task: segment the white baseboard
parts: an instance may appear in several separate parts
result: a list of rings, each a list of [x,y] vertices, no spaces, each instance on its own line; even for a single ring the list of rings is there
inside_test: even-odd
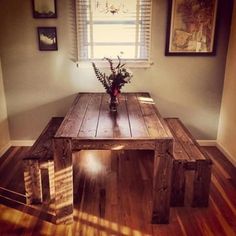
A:
[[[32,146],[34,144],[35,140],[11,140],[11,146]]]
[[[220,150],[231,163],[236,167],[236,160],[234,156],[233,158],[233,155],[228,152],[223,146],[224,145],[221,145],[218,141],[216,147]]]
[[[0,157],[2,157],[7,150],[12,146],[32,146],[34,144],[35,140],[12,140],[2,148],[0,150]]]
[[[0,149],[0,157],[2,157],[5,152],[11,147],[11,142],[10,142],[8,143],[4,146],[4,147]]]
[[[198,144],[201,146],[217,146],[217,141],[215,140],[197,140]]]

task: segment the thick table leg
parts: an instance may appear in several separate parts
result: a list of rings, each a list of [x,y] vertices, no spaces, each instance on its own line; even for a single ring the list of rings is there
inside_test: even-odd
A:
[[[62,223],[67,223],[65,224],[73,223],[73,177],[72,160],[71,139],[55,139],[53,140],[54,154],[55,179],[55,198],[56,222],[57,224]]]
[[[171,206],[176,207],[176,206],[181,207],[179,206],[184,206],[185,188],[185,161],[183,160],[176,160],[174,161],[173,162],[172,175],[172,179],[171,202]]]
[[[168,153],[168,151],[171,151],[173,144],[171,140],[167,140],[162,142],[158,142],[156,148],[154,158],[154,165],[153,188],[153,204],[152,223],[160,224],[164,224],[169,223],[170,205],[171,180],[172,170],[172,158]]]
[[[193,207],[207,207],[208,205],[209,199],[209,195],[211,179],[211,169],[212,167],[210,163],[204,160],[197,160],[196,162],[197,164],[194,179],[193,197],[192,204]]]
[[[24,160],[24,179],[26,195],[26,204],[38,203],[42,203],[42,187],[41,176],[41,172],[38,160],[33,160],[27,159],[29,160]]]
[[[48,170],[49,184],[49,188],[50,200],[53,199],[54,199],[55,195],[55,188],[54,181],[55,183],[54,177],[55,179],[54,166],[54,161],[48,161]]]

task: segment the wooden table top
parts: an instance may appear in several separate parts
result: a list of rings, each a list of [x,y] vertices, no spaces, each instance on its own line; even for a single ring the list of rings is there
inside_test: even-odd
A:
[[[109,95],[105,93],[79,93],[71,106],[55,136],[57,138],[69,138],[89,140],[94,139],[122,139],[126,140],[141,139],[149,140],[158,139],[172,138],[172,137],[162,118],[156,108],[153,100],[148,93],[122,93],[119,97],[118,113],[110,113],[109,108]]]

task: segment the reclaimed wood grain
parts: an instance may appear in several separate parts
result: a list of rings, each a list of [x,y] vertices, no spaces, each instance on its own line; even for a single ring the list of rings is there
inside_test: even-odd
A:
[[[62,122],[64,118],[62,117],[52,117],[39,136],[36,140],[35,142],[26,155],[24,159],[25,160],[29,159],[30,160],[34,160],[32,159],[38,160],[42,163],[53,159],[52,140],[52,139],[56,133]]]
[[[171,182],[172,170],[172,158],[173,157],[168,154],[169,151],[171,153],[170,147],[173,146],[170,144],[174,141],[169,139],[169,143],[163,142],[158,142],[157,145],[155,152],[154,159],[154,166],[153,189],[153,204],[152,223],[159,223],[164,224],[169,223],[170,205]]]
[[[96,95],[92,96],[90,101],[89,101],[87,109],[82,122],[78,135],[80,137],[95,137],[97,132],[97,128],[99,120],[100,106],[101,106],[102,98],[102,94],[94,94]]]
[[[126,95],[127,99],[127,107],[130,125],[130,128],[132,137],[137,138],[144,137],[148,137],[149,135],[146,124],[145,123],[144,118],[141,111],[139,102],[137,96],[134,94],[128,94]]]
[[[127,107],[127,99],[126,95],[120,95],[119,98],[118,112],[114,114],[114,120],[113,137],[116,138],[129,138],[131,137],[131,133]]]
[[[203,160],[197,160],[196,163],[196,168],[193,185],[194,185],[193,192],[193,199],[192,206],[195,207],[207,207],[209,202],[210,183],[211,181],[211,172],[212,166],[207,162]]]
[[[46,169],[48,171],[49,187],[49,192],[51,199],[54,198],[54,168],[53,155],[52,140],[56,132],[63,121],[63,117],[53,117],[46,126],[33,145],[29,150],[23,159],[24,163],[24,177],[26,196],[28,204],[37,203],[42,203],[43,199],[42,183],[41,172],[42,169]]]
[[[165,129],[161,121],[161,117],[159,113],[157,113],[155,107],[154,109],[154,104],[155,104],[153,100],[148,93],[137,93],[137,98],[139,102],[141,111],[142,111],[142,115],[144,119],[148,132],[151,137],[161,137],[159,138],[167,137],[167,138],[171,136],[169,133],[169,135],[167,134],[168,130],[168,128]]]
[[[109,96],[108,94],[104,94],[102,98],[102,101],[99,113],[97,130],[96,135],[97,137],[112,138],[113,136],[113,119],[112,115],[109,111]]]
[[[176,160],[178,161],[173,161],[172,178],[171,198],[171,206],[175,206],[173,207],[180,206],[184,206],[185,190],[185,173],[186,175],[185,168],[185,163],[188,161],[180,160],[181,161]]]
[[[89,103],[92,97],[91,95],[84,93],[80,93],[75,99],[75,100],[70,108],[63,121],[62,124],[55,135],[55,137],[77,137],[78,134],[80,129]]]
[[[91,138],[113,138],[128,139],[143,138],[148,139],[169,138],[171,134],[167,127],[163,122],[163,120],[154,105],[148,93],[125,93],[120,95],[119,98],[118,113],[111,113],[109,110],[109,95],[101,93],[80,93],[76,98],[66,116],[55,137],[69,137],[74,139],[83,139],[85,140]]]
[[[152,195],[153,155],[152,151],[132,151],[124,152],[118,156],[119,165],[117,165],[117,156],[115,152],[113,163],[108,162],[108,167],[103,170],[107,170],[106,175],[106,194],[105,217],[101,218],[98,213],[99,205],[99,195],[93,196],[98,193],[99,185],[99,181],[96,181],[103,172],[99,174],[95,178],[88,175],[80,178],[81,181],[74,181],[74,188],[76,190],[74,202],[74,223],[71,225],[57,225],[53,223],[53,216],[49,207],[50,203],[48,202],[42,205],[31,206],[15,201],[13,195],[6,195],[5,191],[0,193],[0,235],[64,235],[86,235],[86,231],[94,235],[160,235],[164,236],[175,235],[190,235],[194,236],[205,235],[236,235],[236,187],[235,168],[216,147],[203,147],[203,148],[216,165],[212,165],[212,179],[210,193],[209,208],[192,208],[190,197],[187,206],[179,208],[171,208],[169,224],[160,225],[150,224],[150,219],[152,211]],[[0,187],[5,188],[16,193],[24,193],[23,176],[17,174],[23,168],[22,158],[30,148],[26,147],[12,147],[1,160],[0,167],[4,165],[0,172]],[[74,177],[81,175],[81,168],[79,168],[80,152],[74,155],[73,159]],[[100,154],[108,151],[99,151],[96,156],[99,158],[102,156],[106,159],[110,156]],[[190,187],[188,180],[186,183],[187,193]],[[122,216],[128,213],[131,214],[124,219]],[[141,164],[137,164],[137,159]],[[83,195],[86,196],[81,200]],[[13,171],[13,166],[16,167]],[[126,196],[131,193],[129,197]]]
[[[25,162],[24,160],[25,165],[24,172],[24,180],[25,184],[26,198],[27,204],[38,203],[42,203],[43,199],[42,194],[42,187],[41,174],[39,161],[26,160]]]
[[[193,137],[183,124],[178,118],[166,118],[165,120],[171,131],[174,137],[174,150],[173,154],[174,160],[173,166],[172,181],[172,189],[171,206],[183,206],[184,202],[185,190],[185,180],[187,172],[185,171],[194,170],[193,190],[192,207],[208,207],[209,197],[211,173],[211,166],[212,162],[209,158],[201,149]]]
[[[181,119],[175,118],[166,118],[165,120],[167,121],[168,125],[173,132],[174,130],[174,133],[179,143],[181,143],[182,146],[186,152],[187,153],[188,153],[190,159],[194,160],[203,159],[201,160],[206,160],[207,159],[200,149],[199,146],[196,141],[180,120]]]
[[[91,149],[98,150],[114,150],[129,149],[127,150],[135,149],[142,150],[140,149],[154,150],[156,145],[155,144],[155,140],[138,139],[134,140],[130,139],[96,139],[96,141],[92,140],[94,139],[89,140],[77,139],[72,139],[72,149],[75,150],[79,150],[83,149],[87,150]]]
[[[62,139],[54,138],[53,141],[54,157],[55,179],[55,200],[56,222],[57,224],[62,223],[69,223],[73,222],[73,186],[72,163],[72,158],[71,139]]]
[[[119,98],[118,113],[111,113],[109,109],[109,95],[100,93],[82,93],[77,96],[69,111],[66,115],[64,120],[55,136],[54,144],[58,143],[57,148],[53,148],[55,153],[54,158],[57,163],[56,172],[61,172],[64,167],[59,166],[62,162],[64,152],[70,152],[78,150],[140,150],[144,149],[155,150],[156,153],[161,152],[161,155],[155,157],[157,163],[153,177],[156,181],[155,188],[161,183],[161,179],[169,179],[169,173],[167,177],[166,172],[171,173],[171,166],[164,163],[169,158],[166,158],[168,151],[171,155],[173,143],[169,141],[173,138],[167,126],[164,127],[162,119],[159,113],[154,108],[153,102],[146,102],[151,99],[148,93],[124,93]],[[161,194],[165,207],[164,211],[159,209],[157,204],[155,204],[155,211],[158,212],[160,218],[152,222],[163,223],[167,221],[169,209],[168,209],[170,186],[168,185],[166,190],[167,194]],[[56,218],[68,218],[72,220],[71,209],[66,217],[66,211]],[[73,208],[73,200],[65,198],[64,200]],[[162,154],[160,143],[167,146]],[[100,200],[105,198],[105,194],[100,191]],[[55,185],[59,192],[59,181],[55,180]],[[154,200],[158,197],[159,193],[154,193]],[[68,160],[71,164],[71,154],[69,154]],[[60,196],[56,189],[56,198]],[[69,192],[73,186],[68,185]],[[169,168],[164,171],[161,169],[164,167]],[[66,204],[66,202],[63,203],[63,197],[61,197],[62,204]],[[64,147],[66,142],[71,143]],[[160,159],[164,159],[163,163]],[[164,220],[160,220],[162,216]],[[59,146],[60,141],[62,146]],[[103,212],[104,213],[103,209],[99,209]],[[56,206],[58,204],[56,200]],[[156,174],[158,172],[161,174]]]

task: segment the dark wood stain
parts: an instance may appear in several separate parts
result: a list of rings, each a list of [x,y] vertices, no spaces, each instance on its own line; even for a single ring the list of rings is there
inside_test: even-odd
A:
[[[207,207],[209,200],[209,193],[211,178],[211,172],[212,162],[209,158],[207,154],[202,151],[199,145],[181,121],[180,119],[176,118],[165,118],[166,123],[169,127],[171,131],[174,138],[173,163],[172,180],[171,203],[172,206],[184,206],[185,184],[185,179],[186,171],[190,170],[194,171],[194,178],[192,183],[193,189],[192,206],[197,207]]]
[[[132,150],[136,149],[140,150],[144,150],[148,149],[155,150],[155,166],[153,174],[153,187],[152,196],[154,200],[152,219],[152,223],[168,223],[169,219],[170,205],[169,203],[170,197],[172,161],[171,155],[173,150],[173,138],[167,126],[163,125],[162,118],[156,110],[152,99],[148,93],[123,93],[120,97],[120,103],[117,113],[111,113],[109,107],[109,95],[104,93],[79,93],[71,107],[66,115],[53,140],[53,146],[55,174],[55,203],[57,223],[66,223],[73,222],[73,215],[72,158],[72,152],[76,150]],[[90,126],[92,122],[94,125]]]
[[[209,206],[208,208],[191,208],[191,197],[186,196],[187,202],[185,207],[170,208],[170,224],[162,225],[154,225],[150,222],[152,211],[152,201],[153,151],[93,151],[93,156],[105,166],[101,172],[95,175],[84,172],[81,166],[82,159],[87,159],[91,151],[85,151],[73,154],[74,182],[74,223],[70,225],[54,225],[54,202],[49,200],[42,204],[29,206],[24,203],[24,198],[20,198],[24,192],[22,168],[22,159],[30,148],[27,147],[11,147],[0,159],[0,235],[79,235],[83,236],[92,235],[158,235],[166,236],[173,235],[189,235],[193,236],[204,235],[236,235],[236,170],[216,147],[202,147],[213,162]],[[191,183],[195,174],[189,171],[187,175],[186,186],[186,195],[191,195]],[[104,199],[103,190],[107,193]]]

